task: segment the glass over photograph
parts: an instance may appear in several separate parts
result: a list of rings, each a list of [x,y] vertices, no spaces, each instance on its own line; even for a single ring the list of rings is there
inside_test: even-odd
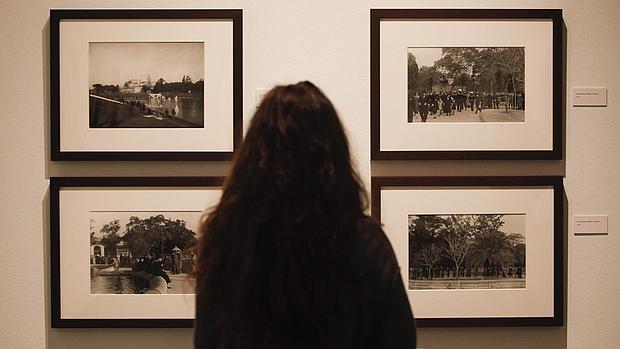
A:
[[[525,122],[525,47],[445,47],[429,48],[410,47],[407,51],[408,97],[407,123],[433,122],[438,123]]]
[[[200,42],[89,42],[89,128],[204,128],[204,43]]]
[[[429,289],[522,289],[526,287],[526,249],[525,214],[461,214],[439,215],[421,215],[409,214],[408,220],[409,261],[408,284],[410,290]]]
[[[195,278],[191,275],[197,260],[197,256],[193,249],[197,239],[197,226],[202,212],[91,212],[90,223],[90,278],[91,294],[194,294]]]

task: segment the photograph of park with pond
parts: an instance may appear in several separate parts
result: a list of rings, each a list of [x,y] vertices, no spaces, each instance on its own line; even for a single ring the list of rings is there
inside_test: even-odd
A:
[[[89,128],[204,128],[204,43],[200,42],[90,42],[89,47]]]
[[[408,102],[407,123],[421,122],[468,123],[491,122],[525,122],[525,51],[524,47],[411,47],[407,49],[408,89]]]
[[[91,294],[195,294],[195,279],[191,275],[197,261],[197,255],[194,249],[197,242],[197,226],[201,216],[199,211],[185,211],[181,212],[91,212],[90,225],[90,284]]]
[[[526,251],[525,214],[460,214],[438,215],[421,215],[409,214],[408,219],[409,263],[409,276],[408,285],[410,290],[429,289],[521,289],[526,287]]]

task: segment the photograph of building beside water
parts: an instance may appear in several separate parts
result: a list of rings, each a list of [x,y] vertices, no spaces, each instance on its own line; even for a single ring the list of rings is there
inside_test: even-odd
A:
[[[423,289],[522,289],[526,287],[526,245],[525,214],[460,214],[438,215],[421,215],[409,214],[408,219],[409,260],[408,285],[410,290]]]
[[[525,47],[412,47],[407,49],[408,101],[407,123],[421,122],[525,122]]]
[[[204,128],[204,90],[205,86],[204,75],[204,42],[89,42],[89,128]]]
[[[183,212],[91,212],[90,223],[90,278],[91,294],[194,294],[194,279],[191,275],[197,258],[194,248],[197,241],[197,226],[202,212],[197,211]]]

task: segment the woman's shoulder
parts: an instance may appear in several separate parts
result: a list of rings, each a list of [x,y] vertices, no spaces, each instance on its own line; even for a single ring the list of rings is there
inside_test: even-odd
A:
[[[391,245],[384,231],[380,222],[371,217],[365,216],[358,221],[357,227],[358,229],[357,234],[360,244],[372,251],[378,252],[383,250],[392,251]]]
[[[391,244],[380,223],[373,218],[365,216],[358,221],[357,239],[354,250],[354,257],[361,265],[371,269],[378,269],[383,273],[389,270],[391,272],[399,269],[397,261]]]

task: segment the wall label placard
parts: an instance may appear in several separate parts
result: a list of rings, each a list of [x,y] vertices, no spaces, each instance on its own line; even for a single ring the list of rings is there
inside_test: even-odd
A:
[[[607,107],[607,88],[601,87],[602,88],[583,87],[573,88],[573,107]]]
[[[574,215],[574,235],[608,235],[608,215]]]

